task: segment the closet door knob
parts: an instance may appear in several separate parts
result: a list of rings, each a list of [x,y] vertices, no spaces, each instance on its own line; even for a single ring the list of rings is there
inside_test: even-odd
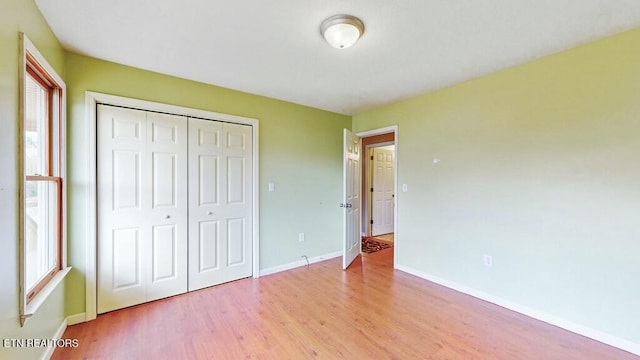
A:
[[[172,217],[169,215],[165,215],[165,219],[169,219]]]
[[[213,212],[212,211],[208,211],[207,214],[208,215],[213,215]]]

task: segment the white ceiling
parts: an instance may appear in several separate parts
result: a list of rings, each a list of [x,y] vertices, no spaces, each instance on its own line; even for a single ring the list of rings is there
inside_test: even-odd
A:
[[[445,0],[268,0],[111,0],[107,1],[35,0],[44,16],[65,48],[78,53],[127,65],[340,113],[352,115],[395,101],[441,88],[640,26],[640,0],[489,0],[485,1]],[[344,50],[334,49],[325,43],[319,32],[320,23],[327,17],[342,13],[356,15],[365,23],[365,34],[354,47]]]

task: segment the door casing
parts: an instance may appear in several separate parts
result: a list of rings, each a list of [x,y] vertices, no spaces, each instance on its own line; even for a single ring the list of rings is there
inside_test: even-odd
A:
[[[394,201],[394,258],[394,268],[397,268],[399,250],[401,245],[401,233],[398,224],[398,212],[400,204],[399,199],[401,197],[398,191],[398,163],[400,146],[399,145],[399,130],[398,125],[384,127],[360,132],[355,133],[356,136],[363,138],[390,133],[394,133],[394,144],[395,148],[394,165],[394,194],[396,194]],[[368,229],[368,227],[363,227],[361,223],[361,229]],[[368,204],[361,204],[361,206],[365,206]],[[359,176],[363,176],[361,171]],[[360,221],[362,221],[362,217],[360,217]]]

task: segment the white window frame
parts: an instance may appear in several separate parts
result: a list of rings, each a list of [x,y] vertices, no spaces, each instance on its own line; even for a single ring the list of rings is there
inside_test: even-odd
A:
[[[34,314],[63,280],[71,268],[67,266],[66,245],[66,169],[65,165],[66,153],[66,84],[50,65],[25,34],[20,33],[20,54],[21,58],[19,73],[19,132],[18,171],[21,179],[18,185],[19,203],[19,234],[18,238],[20,255],[19,281],[20,289],[20,322],[23,327],[29,318]],[[51,126],[56,143],[50,145],[57,148],[52,160],[52,164],[57,170],[57,176],[62,179],[61,189],[62,193],[60,197],[61,201],[60,242],[60,260],[59,269],[33,297],[28,300],[28,292],[26,274],[27,266],[25,232],[25,187],[26,177],[24,166],[25,136],[24,131],[26,111],[26,90],[28,55],[37,63],[56,84],[59,91],[58,96],[60,100],[52,104],[53,110],[51,115],[58,117]],[[61,108],[57,108],[56,104],[60,104]]]

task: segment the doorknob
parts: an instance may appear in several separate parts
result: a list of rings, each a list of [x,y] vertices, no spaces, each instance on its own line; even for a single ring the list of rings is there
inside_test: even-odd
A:
[[[344,203],[340,203],[340,206],[341,208],[346,207]]]
[[[170,219],[171,216],[169,215],[165,215],[165,219]]]
[[[347,203],[346,205],[345,203],[345,207],[348,208],[352,208],[352,204]]]
[[[208,215],[213,215],[213,212],[212,211],[208,211],[207,214]]]

